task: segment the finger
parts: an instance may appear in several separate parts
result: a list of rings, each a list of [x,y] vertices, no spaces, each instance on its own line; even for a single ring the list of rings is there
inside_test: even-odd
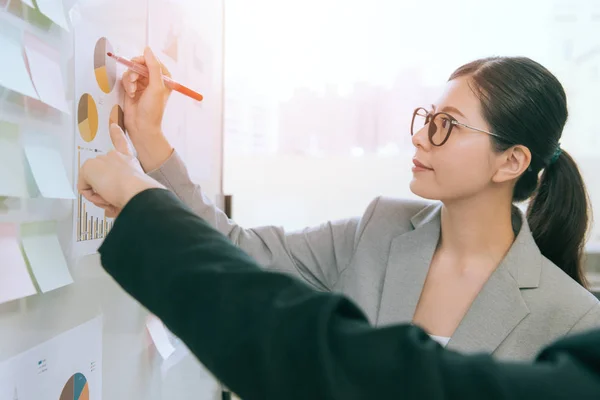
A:
[[[131,60],[132,62],[144,65],[146,65],[146,61],[143,54],[139,56],[133,57]]]
[[[137,81],[131,81],[131,73],[132,72],[129,71],[125,72],[122,79],[121,78],[121,83],[127,95],[131,96],[131,94],[135,94],[137,90]]]
[[[149,79],[146,77],[140,76],[136,82],[138,86],[138,90],[140,90],[140,86],[141,88],[145,88],[147,87],[149,83]]]
[[[95,162],[93,158],[84,163],[80,169],[78,179],[77,188],[79,192],[83,194],[88,191],[92,191],[93,193],[93,188],[91,183],[88,177],[88,173],[89,169],[94,167],[89,166]]]
[[[87,199],[87,200],[97,206],[97,207],[104,208],[104,209],[111,206],[111,204],[106,201],[106,200],[96,193],[92,191],[86,191],[81,194]]]
[[[166,66],[167,65],[163,64],[159,59],[159,63],[161,67],[162,74],[171,78],[172,76],[170,72]]]
[[[140,76],[137,72],[133,71],[129,71],[129,75],[128,78],[130,82],[137,82],[140,77]]]
[[[112,206],[108,206],[110,207],[105,208],[105,213],[106,217],[110,218],[114,218],[117,217],[120,211],[121,210],[116,207]]]
[[[140,76],[137,72],[128,69],[123,73],[122,80],[124,82],[136,82],[140,77]]]
[[[161,64],[156,57],[152,51],[148,46],[144,53],[145,60],[149,71],[149,85],[150,89],[157,90],[164,90],[164,83],[162,77]]]
[[[115,124],[111,124],[110,129],[110,136],[113,144],[116,150],[122,154],[130,156],[133,154],[129,146],[129,144],[122,129],[119,125]]]

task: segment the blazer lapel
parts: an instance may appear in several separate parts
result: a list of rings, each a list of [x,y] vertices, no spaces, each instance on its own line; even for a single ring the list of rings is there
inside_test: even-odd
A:
[[[514,329],[530,312],[521,295],[521,289],[533,289],[538,288],[543,258],[533,238],[525,217],[515,208],[513,214],[513,225],[518,234],[512,246],[503,260],[488,280],[454,333],[447,346],[450,349],[463,352],[481,352],[492,353]]]
[[[438,243],[440,232],[440,213],[441,205],[436,204],[427,207],[417,214],[411,221],[415,229],[397,236],[391,244],[386,272],[384,279],[377,322],[377,326],[395,323],[411,323],[413,318],[425,281],[433,255]]]
[[[519,323],[524,318],[529,314],[529,310],[521,296],[519,287],[508,271],[505,265],[501,265],[492,274],[477,297],[449,341],[447,348],[462,352],[479,352],[492,353]]]

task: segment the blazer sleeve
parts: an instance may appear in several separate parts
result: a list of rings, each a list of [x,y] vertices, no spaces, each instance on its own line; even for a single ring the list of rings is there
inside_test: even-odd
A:
[[[593,306],[583,315],[571,329],[569,334],[579,333],[591,330],[600,328],[600,302],[595,302]]]
[[[286,232],[282,227],[266,226],[249,229],[245,229],[230,219],[204,195],[200,186],[192,182],[185,165],[175,151],[172,156],[158,169],[148,174],[170,190],[200,217],[251,256],[263,267],[293,274],[300,277],[317,289],[322,290],[330,290],[337,281],[340,274],[348,264],[354,252],[355,243],[373,212],[376,200],[369,206],[363,218],[355,218],[327,222],[319,226],[293,232]]]
[[[218,379],[244,399],[299,399],[366,399],[389,398],[416,399],[479,399],[582,398],[600,393],[597,367],[600,363],[600,336],[596,334],[569,338],[544,352],[535,365],[501,364],[486,355],[463,356],[443,349],[417,327],[407,325],[373,328],[355,305],[340,295],[316,291],[289,275],[261,270],[254,261],[198,217],[171,193],[160,189],[152,189],[139,194],[126,205],[99,251],[103,266],[123,288],[162,320]]]

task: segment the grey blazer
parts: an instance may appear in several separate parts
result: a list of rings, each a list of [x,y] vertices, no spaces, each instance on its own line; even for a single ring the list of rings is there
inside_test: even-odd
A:
[[[440,233],[440,204],[379,197],[372,201],[362,217],[327,223],[297,232],[287,233],[281,228],[272,226],[244,229],[230,220],[203,195],[200,187],[192,182],[181,159],[176,153],[162,166],[149,174],[171,190],[200,216],[267,268],[294,274],[319,290],[343,293],[355,301],[364,311],[372,323],[380,325],[399,323],[411,323]],[[520,227],[515,241],[504,259],[483,287],[448,343],[447,348],[467,353],[480,352],[490,353],[501,359],[516,360],[531,360],[544,345],[568,334],[600,326],[600,307],[597,299],[541,254],[535,243],[525,218],[519,213]]]

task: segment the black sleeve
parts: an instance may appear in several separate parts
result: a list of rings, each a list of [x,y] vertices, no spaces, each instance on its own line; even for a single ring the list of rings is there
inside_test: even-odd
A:
[[[418,328],[410,326],[396,326],[377,329],[370,327],[361,311],[347,299],[339,295],[317,292],[290,276],[262,270],[245,254],[193,213],[168,191],[153,188],[138,195],[125,207],[100,250],[103,266],[126,291],[159,317],[222,382],[245,400],[286,399],[481,399],[582,398],[600,394],[599,372],[595,366],[600,365],[600,336],[593,334],[569,339],[544,352],[537,365],[499,364],[487,356],[463,356],[443,349]]]

